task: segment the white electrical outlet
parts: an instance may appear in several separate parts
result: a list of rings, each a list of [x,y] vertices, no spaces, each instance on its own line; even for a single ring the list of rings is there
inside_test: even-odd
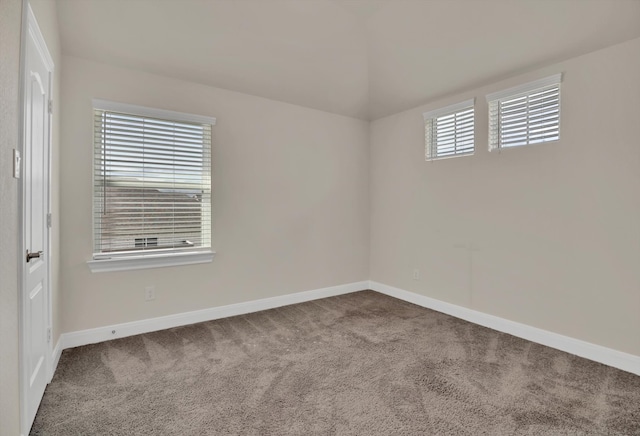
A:
[[[419,269],[414,269],[413,272],[413,279],[415,280],[419,280],[420,278],[420,273]]]
[[[147,286],[145,289],[145,301],[150,301],[156,299],[155,286]]]

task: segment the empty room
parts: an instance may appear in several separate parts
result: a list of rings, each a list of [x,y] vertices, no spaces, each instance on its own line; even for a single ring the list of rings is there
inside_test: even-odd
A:
[[[640,435],[640,0],[0,0],[0,436],[158,435]]]

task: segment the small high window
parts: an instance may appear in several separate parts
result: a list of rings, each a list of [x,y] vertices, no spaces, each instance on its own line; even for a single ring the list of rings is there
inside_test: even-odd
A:
[[[486,97],[489,107],[489,151],[504,148],[545,142],[556,141],[560,139],[560,86],[562,75],[558,74],[540,80],[491,94]]]
[[[425,131],[425,156],[427,161],[432,160],[463,155],[469,155],[474,153],[474,105],[475,99],[471,99],[460,103],[432,111],[424,113]]]

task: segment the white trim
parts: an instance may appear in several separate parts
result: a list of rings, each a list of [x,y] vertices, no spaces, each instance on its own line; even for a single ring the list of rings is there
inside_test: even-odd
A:
[[[28,415],[28,394],[29,384],[25,357],[27,338],[25,334],[31,328],[27,324],[25,303],[26,289],[26,265],[23,257],[26,250],[25,233],[25,197],[26,171],[18,183],[19,197],[19,228],[20,236],[19,240],[18,259],[22,260],[18,269],[20,293],[19,310],[19,382],[20,426],[21,434],[28,434],[31,428]],[[47,105],[53,97],[53,75],[55,66],[47,45],[29,1],[24,2],[22,13],[22,25],[20,55],[20,115],[19,148],[24,157],[26,134],[26,97],[27,48],[30,38],[33,42],[37,53],[42,59],[48,74]],[[52,228],[45,224],[46,234],[44,238],[47,247],[43,247],[45,262],[47,270],[45,277],[47,293],[46,300],[46,329],[52,329],[52,275],[51,256]],[[46,115],[48,125],[45,150],[43,156],[46,161],[45,165],[46,171],[47,188],[44,193],[45,213],[50,215],[51,209],[52,140],[53,120],[51,111],[47,111]],[[53,375],[52,366],[52,344],[48,340],[44,360],[44,371],[48,383]]]
[[[425,121],[436,118],[440,116],[451,114],[462,110],[470,108],[474,108],[475,104],[475,98],[473,98],[468,100],[441,108],[422,113]]]
[[[25,271],[24,263],[20,261],[18,271],[18,282],[20,291],[19,302],[19,333],[19,356],[19,427],[21,436],[30,432],[31,427],[28,423],[27,411],[28,399],[27,391],[28,387],[25,353],[26,336],[25,331],[25,307],[23,295],[25,294]],[[20,56],[20,75],[19,79],[20,93],[20,124],[18,146],[21,153],[25,157],[25,141],[26,107],[25,103],[26,99],[26,50],[28,43],[29,28],[34,16],[29,1],[24,0],[21,17],[22,21]],[[25,226],[24,220],[25,216],[24,210],[25,202],[23,197],[25,189],[24,184],[24,169],[18,182],[19,195],[18,193],[19,233],[17,255],[17,259],[21,259],[25,244],[24,240]]]
[[[414,304],[440,312],[489,328],[547,346],[597,362],[639,375],[640,375],[640,357],[548,331],[460,306],[373,281],[369,281],[369,288],[373,290]]]
[[[216,253],[213,251],[204,251],[202,252],[172,253],[135,256],[126,256],[102,259],[90,260],[86,262],[92,273],[145,269],[195,264],[207,263],[211,263]]]
[[[38,24],[34,13],[29,2],[28,7],[28,28],[29,32],[33,35],[35,44],[41,55],[44,59],[46,63],[47,68],[50,72],[54,72],[54,63],[52,58],[46,46],[45,39],[40,29]],[[51,94],[49,98],[54,98]]]
[[[121,112],[130,114],[178,121],[191,122],[214,125],[216,124],[216,118],[207,116],[179,112],[136,105],[122,103],[99,99],[92,99],[92,104],[94,109]]]
[[[548,86],[560,84],[562,81],[563,73],[559,73],[554,75],[543,78],[503,90],[486,95],[486,101],[489,102],[502,99],[508,97],[512,97]]]
[[[427,158],[425,155],[425,162],[430,162],[444,160],[448,159],[459,158],[467,156],[473,156],[475,153],[475,148],[474,146],[474,151],[443,156],[437,157],[431,157]]]
[[[486,327],[518,337],[626,371],[640,375],[640,357],[583,341],[453,304],[373,281],[363,281],[325,288],[206,309],[79,331],[62,334],[55,348],[53,359],[55,369],[63,349],[71,348],[144,333],[250,313],[359,291],[368,289]]]
[[[53,349],[52,354],[50,361],[51,362],[50,369],[49,383],[50,383],[56,370],[63,350],[62,345],[62,337],[60,337],[57,342]]]
[[[60,340],[63,349],[71,348],[104,341],[186,325],[250,313],[314,300],[328,297],[346,294],[367,289],[369,281],[361,281],[352,283],[290,294],[218,307],[171,315],[131,322],[62,334]]]

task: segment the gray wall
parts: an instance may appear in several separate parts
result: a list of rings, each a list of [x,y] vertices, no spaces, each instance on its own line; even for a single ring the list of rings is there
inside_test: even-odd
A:
[[[368,169],[368,122],[239,93],[67,56],[63,56],[62,92],[64,112],[61,132],[62,260],[64,296],[63,331],[67,332],[213,307],[355,282],[368,279],[369,230]],[[216,117],[217,123],[213,130],[212,164],[213,206],[212,244],[217,253],[213,263],[135,271],[91,273],[86,263],[92,256],[92,97],[139,105]],[[144,288],[155,284],[157,299],[144,302]]]
[[[640,236],[640,123],[640,39],[636,39],[373,122],[371,126],[371,276],[372,280],[518,322],[640,356]],[[488,127],[486,94],[563,71],[560,142],[527,146],[489,153],[487,149]],[[422,112],[455,103],[476,96],[476,151],[474,155],[425,163]],[[412,280],[413,269],[420,269],[421,280]]]
[[[0,201],[0,436],[14,436],[19,434],[19,404],[18,327],[18,237],[19,233],[18,212],[18,181],[12,177],[12,150],[18,147],[19,119],[19,73],[22,2],[18,0],[0,0]]]

